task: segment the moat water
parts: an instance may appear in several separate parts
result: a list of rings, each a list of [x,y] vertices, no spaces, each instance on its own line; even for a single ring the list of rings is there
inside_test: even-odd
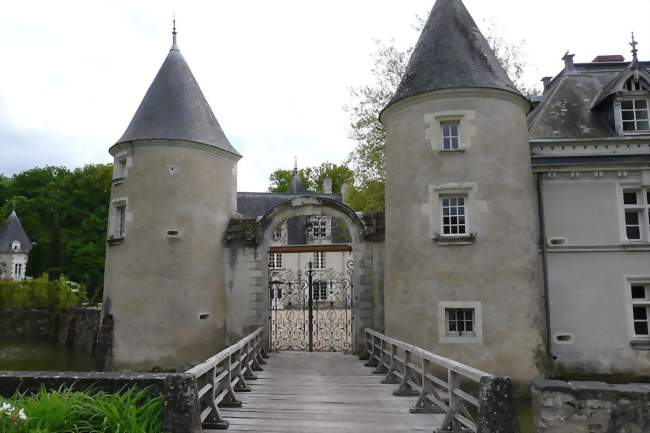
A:
[[[0,370],[9,371],[92,371],[94,364],[91,355],[78,350],[66,347],[53,340],[0,340]]]

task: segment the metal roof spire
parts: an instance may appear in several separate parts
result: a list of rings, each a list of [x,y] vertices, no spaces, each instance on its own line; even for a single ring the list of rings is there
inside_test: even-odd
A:
[[[297,156],[294,156],[294,165],[293,174],[295,177],[298,173]]]
[[[178,50],[177,45],[177,35],[176,26],[175,11],[173,14],[173,32],[172,30],[173,39],[172,50]]]
[[[634,65],[638,64],[638,51],[637,47],[638,43],[635,39],[634,37],[634,33],[632,31],[632,40],[630,44],[632,48],[632,55],[633,57],[632,61],[632,65]]]

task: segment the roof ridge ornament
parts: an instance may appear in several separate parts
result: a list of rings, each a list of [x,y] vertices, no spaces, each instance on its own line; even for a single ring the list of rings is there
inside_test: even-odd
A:
[[[639,61],[638,60],[638,51],[637,47],[638,43],[635,39],[634,37],[634,33],[632,31],[631,35],[632,41],[631,40],[630,45],[632,48],[632,55],[633,57],[632,62],[632,66],[634,67],[638,66]]]
[[[172,31],[173,41],[171,50],[178,50],[177,43],[177,37],[176,24],[175,11],[173,14],[173,29]]]

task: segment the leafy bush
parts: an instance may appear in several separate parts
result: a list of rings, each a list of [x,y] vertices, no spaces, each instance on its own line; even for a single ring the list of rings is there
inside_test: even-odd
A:
[[[82,303],[87,302],[87,296],[84,288],[78,284],[67,280],[62,276],[55,280],[49,280],[48,274],[45,274],[40,277],[21,281],[4,280],[0,280],[0,310],[19,309],[39,309],[60,310],[71,307],[78,306]]]
[[[38,393],[31,396],[20,394],[5,402],[0,401],[0,409],[7,408],[4,411],[0,410],[0,432],[5,433],[161,433],[163,404],[160,397],[152,397],[147,390],[138,390],[131,388],[115,394],[109,394],[97,391],[78,392],[64,389],[54,392],[48,392],[43,389]]]

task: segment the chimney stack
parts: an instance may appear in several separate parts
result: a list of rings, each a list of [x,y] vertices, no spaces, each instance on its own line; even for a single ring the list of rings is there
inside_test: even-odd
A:
[[[332,179],[329,177],[325,177],[323,181],[323,193],[328,194],[332,194]]]
[[[564,61],[565,65],[565,72],[571,72],[575,71],[575,67],[573,59],[575,55],[576,54],[570,54],[568,50],[563,57],[562,60]]]
[[[541,79],[544,87],[544,92],[546,92],[550,86],[553,78],[554,77],[546,76]]]

